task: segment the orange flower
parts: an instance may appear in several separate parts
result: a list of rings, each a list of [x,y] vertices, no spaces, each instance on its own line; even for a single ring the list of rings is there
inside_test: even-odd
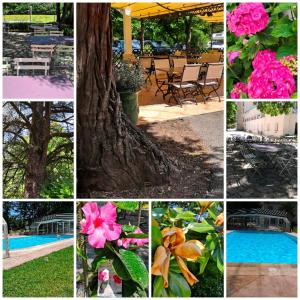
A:
[[[215,221],[215,224],[219,226],[223,225],[224,221],[224,213],[222,213],[224,212],[220,213],[217,217]]]
[[[192,240],[185,242],[185,236],[184,232],[181,228],[173,227],[167,227],[161,231],[163,239],[163,246],[159,246],[156,251],[154,257],[154,261],[151,270],[151,274],[159,276],[163,276],[164,282],[164,287],[167,288],[168,286],[168,275],[170,259],[171,254],[175,256],[176,260],[181,271],[183,275],[189,284],[192,285],[199,281],[189,270],[184,261],[184,259],[194,261],[200,256],[204,248],[204,246],[201,242],[196,240]]]
[[[201,207],[200,214],[201,215],[210,207],[215,203],[212,201],[200,201],[199,203]]]

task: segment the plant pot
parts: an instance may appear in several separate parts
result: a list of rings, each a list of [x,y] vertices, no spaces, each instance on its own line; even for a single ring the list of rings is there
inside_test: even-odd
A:
[[[120,98],[121,100],[124,113],[125,113],[132,123],[132,124],[136,125],[138,120],[139,111],[138,102],[138,92],[120,92]]]

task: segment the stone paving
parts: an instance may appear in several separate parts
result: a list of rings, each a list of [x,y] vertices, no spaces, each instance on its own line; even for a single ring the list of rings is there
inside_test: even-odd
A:
[[[281,177],[278,170],[270,165],[261,170],[261,176],[254,172],[252,168],[246,168],[247,164],[243,158],[239,150],[236,146],[230,147],[227,146],[227,198],[235,199],[236,198],[262,198],[291,199],[297,198],[297,172],[296,168],[297,164],[295,160],[293,171],[294,176],[289,176],[285,173]]]
[[[297,265],[281,264],[236,264],[231,263],[227,265],[227,296],[230,297],[297,297]]]

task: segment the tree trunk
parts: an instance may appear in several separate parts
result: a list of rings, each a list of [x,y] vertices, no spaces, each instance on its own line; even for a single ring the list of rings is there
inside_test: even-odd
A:
[[[127,117],[123,114],[119,94],[117,93],[112,71],[112,32],[110,4],[99,4],[79,3],[77,9],[77,66],[78,74],[77,97],[77,167],[78,191],[80,195],[96,192],[128,189],[138,187],[147,182],[158,185],[168,181],[171,173],[176,173],[172,164],[169,160],[141,131],[131,124]]]
[[[184,22],[185,26],[186,40],[186,49],[189,51],[191,48],[192,32],[192,20],[193,16],[187,16],[186,18],[185,16]]]
[[[56,3],[56,16],[57,22],[60,26],[61,19],[60,4],[61,3]]]
[[[50,102],[42,103],[44,102],[34,102],[31,104],[32,108],[32,118],[29,141],[28,154],[28,160],[26,169],[25,180],[25,185],[24,194],[25,198],[38,198],[40,194],[41,187],[45,180],[46,174],[47,154],[48,146],[50,138]]]

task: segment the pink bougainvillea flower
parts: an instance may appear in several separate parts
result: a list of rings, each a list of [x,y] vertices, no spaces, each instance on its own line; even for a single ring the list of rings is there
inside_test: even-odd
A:
[[[98,280],[102,282],[107,282],[109,279],[109,271],[108,269],[104,269],[103,271],[98,272]]]
[[[252,62],[252,65],[254,69],[258,68],[261,65],[268,64],[268,63],[276,60],[276,52],[273,51],[269,49],[265,49],[267,50],[262,50],[258,51]]]
[[[230,93],[230,98],[233,99],[240,99],[240,97],[242,93],[247,94],[248,92],[247,84],[243,82],[239,82],[235,84],[231,92]]]
[[[267,99],[274,99],[283,98],[288,99],[292,96],[295,91],[296,87],[295,81],[291,72],[288,67],[284,66],[281,62],[277,61],[272,61],[261,65],[253,71],[249,78],[248,85],[248,94],[249,98],[258,99],[258,98]]]
[[[241,52],[242,51],[228,51],[228,60],[230,65],[233,64],[235,58],[239,57],[239,56]]]
[[[81,233],[88,235],[88,241],[91,246],[95,248],[104,248],[107,239],[109,241],[117,240],[120,236],[122,229],[121,225],[116,223],[117,214],[116,211],[116,207],[113,203],[108,203],[103,206],[99,208],[95,202],[89,202],[84,205],[82,209],[86,218],[80,222],[81,226]]]
[[[131,243],[133,246],[134,244],[138,246],[142,246],[148,243],[148,238],[122,238],[117,241],[117,244],[120,248],[121,246],[127,249]],[[140,234],[143,233],[141,229],[139,228],[138,228],[132,233],[136,234]]]
[[[229,30],[233,33],[238,37],[245,35],[252,35],[265,29],[269,22],[269,17],[265,8],[262,3],[241,3],[230,13],[227,14],[227,22]]]
[[[122,285],[122,281],[120,277],[116,275],[113,275],[113,279],[115,283],[120,285],[121,283]]]

